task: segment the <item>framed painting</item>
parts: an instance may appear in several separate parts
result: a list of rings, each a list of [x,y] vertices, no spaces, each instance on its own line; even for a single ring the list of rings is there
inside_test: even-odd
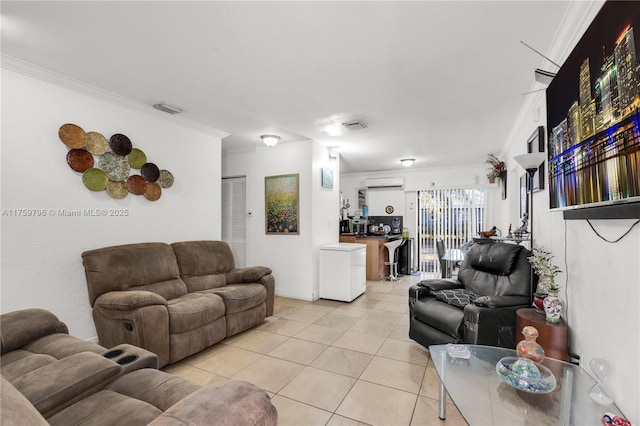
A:
[[[299,174],[290,174],[286,175],[269,176],[265,177],[265,231],[267,235],[295,235],[299,234]]]
[[[544,152],[545,139],[543,126],[539,126],[532,134],[527,141],[527,153],[538,152]],[[535,192],[541,190],[545,188],[545,161],[539,166],[539,170],[535,174],[533,178],[533,182],[532,189]]]
[[[322,187],[325,188],[333,188],[334,177],[333,174],[333,170],[328,168],[322,168]]]

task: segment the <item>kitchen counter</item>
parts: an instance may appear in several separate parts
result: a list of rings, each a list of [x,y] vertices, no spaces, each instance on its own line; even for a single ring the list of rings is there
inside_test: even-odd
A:
[[[389,266],[384,264],[389,258],[388,251],[384,245],[386,242],[403,237],[401,234],[387,235],[366,235],[344,234],[340,234],[339,241],[342,242],[361,243],[366,245],[366,280],[377,281],[384,280],[385,277],[389,275]]]

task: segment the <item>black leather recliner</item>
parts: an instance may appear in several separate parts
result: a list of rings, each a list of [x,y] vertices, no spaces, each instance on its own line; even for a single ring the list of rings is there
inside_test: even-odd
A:
[[[531,267],[527,257],[531,255],[530,251],[519,245],[505,243],[488,242],[474,244],[464,258],[457,279],[432,279],[424,280],[409,288],[410,325],[409,337],[424,346],[449,343],[461,343],[487,345],[514,348],[516,343],[516,309],[530,307],[531,296],[535,291],[538,276],[531,273]],[[531,284],[531,276],[535,279]]]

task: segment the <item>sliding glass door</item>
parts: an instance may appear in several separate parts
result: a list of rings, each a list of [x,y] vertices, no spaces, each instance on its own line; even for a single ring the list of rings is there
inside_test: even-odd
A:
[[[446,249],[458,249],[466,242],[472,240],[477,233],[484,228],[484,222],[486,199],[486,191],[482,189],[441,189],[420,191],[418,195],[419,208],[418,223],[419,266],[421,272],[430,273],[441,273],[440,262],[436,247],[436,242],[442,240]]]

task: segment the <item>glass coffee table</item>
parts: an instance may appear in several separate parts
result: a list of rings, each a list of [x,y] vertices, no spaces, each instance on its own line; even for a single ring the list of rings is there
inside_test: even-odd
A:
[[[446,417],[446,400],[445,389],[467,423],[473,425],[600,425],[603,414],[607,412],[622,416],[621,411],[613,404],[607,406],[597,405],[588,394],[596,383],[580,366],[546,357],[543,363],[555,375],[557,383],[556,388],[551,392],[543,394],[535,394],[516,389],[502,380],[496,372],[496,365],[502,357],[518,357],[515,350],[487,346],[465,345],[471,351],[468,359],[451,357],[447,351],[447,345],[428,346],[431,357],[440,379],[439,406],[439,416],[443,421]]]

